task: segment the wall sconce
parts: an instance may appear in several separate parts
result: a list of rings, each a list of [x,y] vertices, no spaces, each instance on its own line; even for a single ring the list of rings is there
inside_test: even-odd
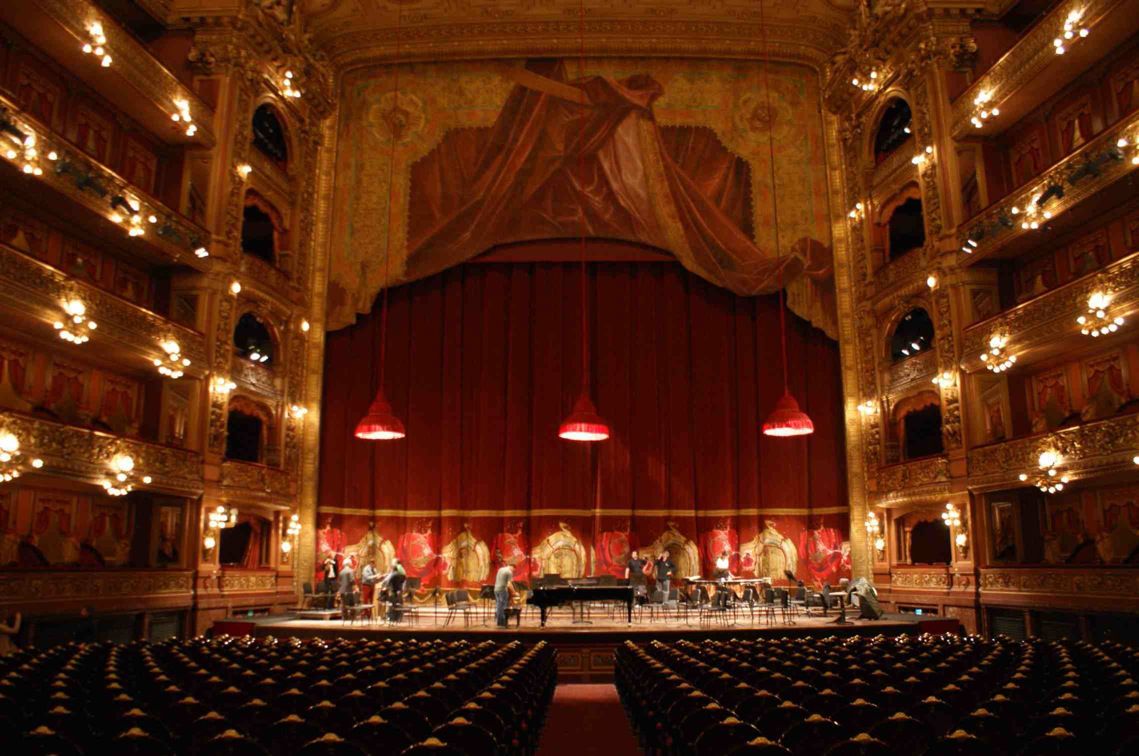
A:
[[[1011,368],[1015,363],[1017,359],[1016,355],[1009,354],[1006,350],[1008,342],[1008,337],[1002,334],[993,334],[989,340],[989,351],[980,355],[980,359],[990,371],[999,374]]]
[[[928,288],[932,290],[936,288],[938,284],[938,279],[936,275],[932,274],[927,277],[926,282]]]
[[[218,505],[216,508],[208,513],[208,527],[212,530],[219,530],[236,525],[238,513],[237,508],[231,508],[227,509],[224,505]]]
[[[188,137],[193,137],[197,130],[197,125],[193,121],[189,106],[189,102],[182,98],[173,100],[177,112],[171,113],[171,120],[176,123],[185,124],[185,135]]]
[[[252,172],[252,166],[247,163],[240,163],[235,167],[235,171],[243,181],[247,180]]]
[[[991,117],[997,117],[1000,113],[999,109],[995,107],[988,107],[988,103],[993,99],[993,95],[992,91],[987,90],[978,93],[973,102],[975,109],[975,115],[970,119],[975,128],[982,128],[985,122]]]
[[[1070,44],[1080,39],[1085,38],[1091,33],[1089,29],[1080,25],[1080,22],[1084,13],[1084,9],[1075,9],[1069,12],[1064,24],[1064,30],[1061,36],[1053,39],[1054,51],[1056,55],[1063,55],[1066,51],[1066,44]]]
[[[933,378],[931,382],[935,385],[942,389],[952,388],[956,383],[956,378],[954,373],[950,371],[944,371]]]
[[[302,529],[300,521],[299,515],[294,513],[291,516],[286,528],[285,538],[282,540],[281,549],[284,554],[289,554],[293,547],[293,542],[299,535]]]
[[[964,549],[967,544],[967,536],[965,532],[961,532],[956,534],[955,539],[955,543],[958,549]]]
[[[877,402],[873,400],[867,400],[857,406],[858,412],[864,416],[871,416],[877,414],[878,408]]]
[[[868,536],[872,541],[873,546],[879,559],[883,557],[885,549],[885,540],[881,535],[881,524],[876,513],[872,511],[868,513],[864,523]]]
[[[24,456],[21,452],[21,443],[19,439],[14,433],[6,431],[0,431],[0,482],[9,482],[20,477],[22,471],[21,468],[24,462]],[[43,459],[33,458],[29,463],[32,468],[39,469],[43,467]]]
[[[194,251],[195,256],[201,259],[209,257],[209,251],[203,246],[198,246]]]
[[[922,152],[917,153],[914,157],[911,158],[911,163],[917,166],[921,167],[932,157],[934,150],[932,146],[927,145]]]
[[[286,97],[292,99],[301,98],[301,91],[294,86],[294,74],[290,69],[284,72],[284,78],[282,84],[282,94]]]
[[[21,164],[22,172],[29,175],[42,176],[44,172],[38,163],[37,135],[29,130],[25,133],[14,125],[8,134],[9,139],[13,142],[13,146],[6,149],[3,153],[7,159]],[[53,152],[49,155],[49,159],[55,160],[50,155],[57,154]]]
[[[308,412],[307,408],[297,404],[292,404],[290,407],[290,413],[294,419],[303,420]]]
[[[222,395],[226,395],[236,388],[236,383],[224,376],[214,375],[211,380],[210,387],[211,392]]]
[[[961,246],[961,251],[966,254],[973,254],[978,247],[978,242],[971,238],[968,238],[965,244]]]
[[[1060,475],[1058,469],[1063,461],[1061,456],[1053,450],[1046,450],[1039,455],[1038,460],[1039,477],[1034,484],[1041,492],[1050,494],[1062,491],[1070,479],[1067,475]],[[1018,477],[1020,481],[1025,482],[1029,477],[1027,473],[1021,473]]]
[[[60,338],[73,344],[80,345],[89,341],[89,333],[97,328],[97,323],[87,317],[85,304],[80,299],[72,299],[63,303],[64,319],[55,321],[53,327],[59,334]]]
[[[96,21],[89,24],[87,28],[88,34],[88,40],[82,47],[83,54],[90,54],[100,59],[100,66],[105,68],[110,66],[112,62],[112,58],[106,49],[107,41],[103,28],[100,22]]]
[[[848,217],[855,222],[861,222],[864,217],[864,211],[865,207],[862,202],[857,202],[854,207],[848,214]]]
[[[960,513],[952,502],[950,502],[945,504],[945,510],[942,514],[942,518],[948,527],[953,528],[958,528],[961,524]]]
[[[165,360],[156,358],[153,363],[160,374],[175,380],[183,376],[182,367],[188,367],[192,362],[187,358],[183,358],[180,352],[180,345],[172,339],[161,342],[160,346],[167,355]]]
[[[302,319],[300,323],[300,328],[302,332],[307,333],[309,332],[311,327],[310,322],[306,319]]]
[[[879,75],[876,70],[871,70],[867,76],[863,77],[855,76],[851,81],[851,85],[867,93],[875,91],[878,87],[878,81]]]
[[[125,496],[134,490],[136,477],[135,461],[129,454],[117,454],[112,459],[110,465],[112,478],[103,480],[101,484],[107,494],[114,497]],[[153,481],[149,475],[141,476],[141,482],[148,485]]]
[[[233,280],[230,285],[229,290],[232,295],[238,295],[242,290],[242,286],[239,281]]]
[[[1081,327],[1081,333],[1094,338],[1103,335],[1116,332],[1125,322],[1123,317],[1119,316],[1112,318],[1108,311],[1112,299],[1111,295],[1101,291],[1095,291],[1089,297],[1087,303],[1087,314],[1078,316],[1077,322]]]

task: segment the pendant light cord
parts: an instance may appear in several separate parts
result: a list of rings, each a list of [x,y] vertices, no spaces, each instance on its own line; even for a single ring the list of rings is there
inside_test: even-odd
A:
[[[783,378],[785,393],[789,392],[785,314],[783,268],[779,234],[778,199],[776,184],[774,140],[774,126],[775,116],[772,106],[769,71],[770,65],[770,46],[768,42],[764,6],[764,1],[760,0],[761,35],[765,52],[764,59],[764,74],[766,105],[768,121],[769,163],[774,221],[774,233],[777,262],[779,266],[779,306]]]
[[[394,73],[394,96],[390,123],[391,145],[389,160],[388,186],[389,190],[383,287],[381,306],[381,328],[379,390],[383,392],[385,375],[388,307],[388,297],[392,234],[394,195],[394,169],[396,154],[398,109],[399,105],[399,88],[400,70],[402,5],[397,5],[397,21],[395,29],[396,45],[393,67]]]
[[[580,248],[581,283],[582,371],[582,394],[588,395],[591,383],[591,373],[589,364],[588,341],[588,321],[587,302],[586,227],[587,221],[585,209],[586,194],[584,188],[585,175],[584,158],[584,127],[578,135],[579,142],[577,163],[581,191],[580,195],[581,219]],[[578,66],[579,82],[581,86],[581,99],[583,127],[587,117],[587,100],[584,88],[584,63],[585,47],[584,43],[585,19],[584,0],[579,2],[579,47]]]

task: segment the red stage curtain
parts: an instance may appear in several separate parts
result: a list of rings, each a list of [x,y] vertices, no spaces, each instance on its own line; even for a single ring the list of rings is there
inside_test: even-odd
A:
[[[377,386],[379,307],[356,325],[328,335],[322,416],[318,527],[345,543],[347,552],[365,548],[373,520],[381,545],[370,547],[380,563],[394,550],[425,583],[476,585],[491,579],[500,552],[525,579],[545,570],[623,574],[625,548],[665,546],[689,558],[689,572],[705,571],[713,556],[702,552],[729,543],[742,570],[775,570],[782,562],[810,581],[849,575],[847,499],[838,345],[794,315],[787,316],[791,388],[816,425],[816,433],[801,440],[763,437],[759,426],[782,392],[777,297],[739,297],[669,263],[597,263],[589,265],[593,398],[612,429],[611,440],[593,445],[562,441],[556,431],[580,389],[580,268],[573,263],[466,264],[390,291],[386,393],[409,435],[399,442],[364,442],[352,435]]]

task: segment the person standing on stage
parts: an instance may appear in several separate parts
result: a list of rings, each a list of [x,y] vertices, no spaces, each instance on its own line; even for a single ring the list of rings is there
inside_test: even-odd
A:
[[[375,566],[374,559],[369,559],[363,568],[361,576],[361,600],[362,604],[367,605],[372,604],[374,600],[375,585],[381,579]]]
[[[338,577],[338,592],[341,602],[341,607],[346,609],[355,606],[356,590],[356,585],[355,574],[352,560],[346,560],[342,567]]]
[[[646,560],[638,557],[638,550],[632,550],[626,567],[625,574],[625,579],[635,579],[636,576],[643,576]]]
[[[325,552],[322,568],[321,594],[324,596],[325,609],[331,609],[333,604],[336,591],[336,581],[337,571],[335,555],[331,552]]]
[[[654,564],[657,589],[662,592],[663,597],[661,602],[667,602],[669,597],[671,578],[675,570],[675,565],[670,558],[668,550],[662,550],[658,556]]]
[[[496,625],[500,628],[507,628],[507,609],[511,599],[516,592],[513,582],[513,567],[509,564],[505,564],[497,571],[494,591],[496,603]]]
[[[402,601],[402,595],[406,581],[406,572],[399,560],[394,558],[391,569],[381,584],[381,589],[388,591],[390,604],[388,615],[388,621],[393,623],[398,622],[402,615],[400,608]]]

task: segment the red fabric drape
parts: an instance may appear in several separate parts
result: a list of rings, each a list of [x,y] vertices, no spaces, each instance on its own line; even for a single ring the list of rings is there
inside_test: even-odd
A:
[[[610,441],[592,445],[559,440],[557,426],[570,409],[581,384],[579,269],[574,263],[467,264],[391,291],[386,393],[408,430],[406,440],[380,443],[355,440],[352,430],[376,391],[379,311],[328,337],[323,401],[319,522],[351,549],[363,539],[375,511],[377,531],[427,584],[477,584],[483,564],[466,533],[485,545],[491,571],[501,557],[533,576],[554,566],[580,565],[583,574],[623,572],[625,550],[668,542],[673,532],[701,553],[710,540],[738,544],[740,564],[756,564],[759,554],[743,557],[761,530],[807,580],[850,573],[841,552],[848,528],[838,345],[793,315],[787,323],[791,389],[815,422],[816,433],[800,440],[763,437],[759,426],[782,392],[777,297],[739,297],[669,263],[611,263],[590,265],[589,282],[594,400],[613,431]],[[817,538],[802,535],[807,529],[827,531]],[[461,571],[448,561],[456,557],[465,560]]]

